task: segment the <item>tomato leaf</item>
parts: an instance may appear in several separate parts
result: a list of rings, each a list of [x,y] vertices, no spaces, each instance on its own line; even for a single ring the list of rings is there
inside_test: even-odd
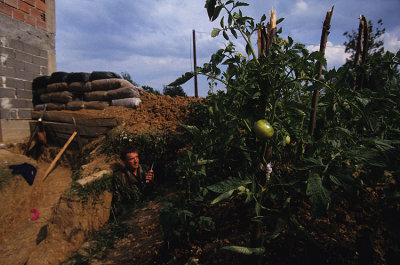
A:
[[[217,28],[213,28],[212,32],[211,33],[212,38],[213,37],[217,37],[219,34],[221,30],[222,29]]]
[[[222,248],[224,249],[245,255],[261,255],[265,252],[265,248],[264,247],[256,248],[251,248],[240,246],[226,246]]]
[[[194,73],[192,72],[186,72],[186,73],[182,75],[182,76],[178,78],[174,81],[167,86],[176,86],[181,85],[185,83],[189,80],[194,76]]]
[[[311,203],[313,211],[313,212],[317,218],[324,214],[326,210],[329,206],[330,200],[330,195],[327,189],[323,186],[321,177],[318,174],[312,173],[309,177],[307,182],[306,195],[310,196]]]

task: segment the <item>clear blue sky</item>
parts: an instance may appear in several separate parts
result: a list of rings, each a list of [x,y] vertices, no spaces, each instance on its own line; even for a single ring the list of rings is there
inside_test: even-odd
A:
[[[192,29],[196,30],[197,61],[199,66],[209,61],[210,56],[225,44],[223,37],[211,38],[211,29],[219,25],[219,18],[214,24],[209,21],[204,5],[205,0],[137,0],[133,1],[121,0],[56,0],[56,58],[58,71],[74,72],[111,71],[118,73],[125,72],[130,74],[133,80],[141,85],[148,85],[162,92],[162,87],[193,68],[192,39]],[[331,31],[326,55],[329,67],[342,65],[345,61],[343,32],[358,28],[360,13],[375,24],[381,18],[386,29],[385,40],[385,48],[393,52],[400,50],[400,0],[283,0],[279,1],[249,0],[250,7],[241,7],[243,14],[254,17],[258,22],[263,13],[268,15],[271,9],[276,10],[277,17],[286,18],[280,25],[283,30],[282,37],[290,36],[297,42],[306,44],[310,50],[318,49],[322,26],[326,13],[334,5],[335,7],[331,23]],[[208,91],[207,78],[199,77],[199,96],[206,96]],[[194,95],[193,80],[183,86],[189,96]],[[243,52],[243,41],[236,42],[238,50]]]

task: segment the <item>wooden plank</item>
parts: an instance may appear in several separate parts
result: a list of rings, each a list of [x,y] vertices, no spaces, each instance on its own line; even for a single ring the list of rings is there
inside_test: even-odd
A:
[[[56,124],[63,124],[59,126],[51,126],[54,124],[51,122],[44,122],[44,126],[46,131],[47,138],[50,142],[58,144],[56,145],[61,145],[69,138],[73,131],[73,125],[68,124],[64,123],[53,123]],[[96,136],[86,135],[81,135],[81,140],[82,144],[86,144],[100,136],[104,134],[106,134],[106,130],[103,134],[100,134]],[[35,126],[35,122],[30,122],[31,131],[34,126]],[[73,143],[78,143],[78,138],[73,139]],[[87,127],[93,130],[97,129],[97,127]],[[104,127],[107,131],[111,128]]]
[[[66,141],[71,135],[69,134],[57,132],[52,132],[53,137],[57,139],[59,145],[60,144]],[[97,138],[93,137],[81,137],[81,141],[83,145],[84,145]],[[78,144],[77,138],[76,137],[72,142]],[[51,140],[50,138],[49,140]]]
[[[120,119],[115,118],[111,118],[99,117],[91,115],[75,113],[71,113],[59,111],[46,111],[41,119],[44,121],[60,122],[73,124],[72,117],[75,117],[76,123],[78,125],[83,125],[97,127],[97,126],[108,127],[112,128],[116,126],[120,123]],[[38,119],[42,115],[42,111],[32,111],[32,119]]]
[[[45,180],[50,173],[51,171],[66,149],[72,141],[77,133],[76,130],[69,138],[68,140],[60,151],[52,162],[48,169],[46,171],[42,180],[42,182],[45,181]]]
[[[76,128],[79,132],[80,136],[93,137],[98,137],[105,134],[111,129],[110,127],[98,126],[94,126],[76,125]],[[43,124],[46,129],[46,130],[50,130],[56,132],[69,134],[71,135],[75,130],[74,124],[56,122],[52,122],[44,121]]]

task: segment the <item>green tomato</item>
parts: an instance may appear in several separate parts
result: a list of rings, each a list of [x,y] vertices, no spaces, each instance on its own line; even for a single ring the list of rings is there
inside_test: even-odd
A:
[[[291,139],[289,135],[288,134],[285,138],[285,143],[288,144],[290,143]]]
[[[274,134],[274,130],[273,128],[268,121],[264,120],[258,120],[258,121],[254,123],[253,128],[257,137],[261,139],[266,139],[272,137]]]

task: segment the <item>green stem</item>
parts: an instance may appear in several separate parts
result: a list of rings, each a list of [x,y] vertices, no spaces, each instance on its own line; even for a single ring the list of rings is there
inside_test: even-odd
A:
[[[252,45],[251,42],[250,37],[248,38],[244,32],[242,30],[237,22],[237,21],[233,15],[232,14],[230,10],[220,1],[219,2],[227,12],[229,16],[231,16],[233,20],[235,25],[237,25],[237,28],[246,42],[249,46],[253,57],[255,61],[259,64],[259,62]]]
[[[275,98],[272,111],[270,119],[271,124],[274,120],[276,111],[276,109],[278,100],[276,99]]]
[[[229,84],[225,81],[220,78],[216,77],[217,76],[211,75],[203,72],[199,72],[197,73],[214,79],[221,82],[222,83],[228,87],[229,87]]]

